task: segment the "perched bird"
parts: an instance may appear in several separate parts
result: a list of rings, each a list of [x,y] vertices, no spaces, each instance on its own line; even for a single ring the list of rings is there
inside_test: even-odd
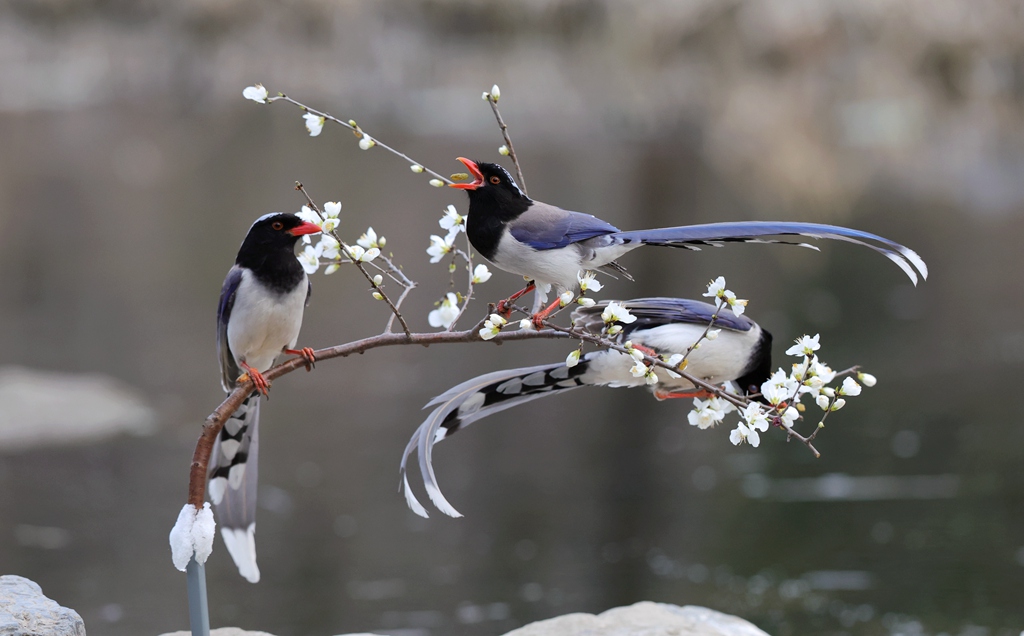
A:
[[[458,157],[475,179],[470,182],[448,184],[468,192],[470,202],[466,228],[470,242],[478,252],[501,269],[525,277],[543,288],[551,284],[559,292],[575,288],[580,270],[601,270],[612,273],[625,271],[615,260],[643,244],[699,250],[703,246],[719,246],[727,242],[781,243],[786,241],[769,240],[762,237],[793,235],[841,240],[868,247],[884,255],[898,265],[916,285],[919,274],[927,279],[927,268],[923,260],[912,250],[882,237],[866,232],[824,224],[793,222],[728,222],[624,232],[610,224],[589,214],[567,211],[552,205],[532,200],[521,190],[508,172],[497,164],[478,162]],[[534,288],[532,284],[498,306],[504,312],[508,303]]]
[[[461,516],[442,495],[436,481],[432,464],[432,446],[484,417],[538,398],[587,386],[634,387],[649,385],[644,376],[636,377],[630,370],[634,363],[632,356],[612,349],[602,349],[584,354],[575,366],[570,367],[563,361],[545,365],[494,372],[463,382],[431,400],[426,406],[437,406],[414,433],[405,450],[401,466],[402,486],[409,507],[417,514],[426,517],[427,512],[411,492],[406,472],[407,460],[416,451],[428,497],[444,513],[454,517]],[[716,339],[703,341],[687,358],[686,373],[716,385],[731,381],[747,393],[755,392],[771,373],[771,335],[744,315],[738,316],[723,309],[715,319],[714,327],[722,330]],[[620,303],[637,319],[629,324],[621,323],[622,330],[616,337],[621,343],[628,340],[651,355],[681,354],[698,341],[716,313],[716,307],[700,301],[675,298],[643,298]],[[702,397],[708,395],[683,377],[671,377],[666,369],[654,367],[657,382],[650,386],[657,399]],[[599,335],[606,324],[602,316],[610,301],[602,301],[589,308],[578,308],[572,313],[575,326]]]
[[[242,576],[254,583],[259,580],[254,541],[257,470],[258,431],[260,394],[267,394],[269,384],[262,375],[282,353],[300,355],[311,365],[315,360],[312,349],[294,350],[301,326],[304,310],[311,292],[311,285],[293,250],[299,236],[321,232],[320,227],[287,213],[272,213],[261,217],[251,226],[223,283],[218,307],[217,332],[222,386],[229,394],[237,383],[251,379],[256,388],[226,422],[215,444],[210,462],[208,492],[216,508],[223,539]]]

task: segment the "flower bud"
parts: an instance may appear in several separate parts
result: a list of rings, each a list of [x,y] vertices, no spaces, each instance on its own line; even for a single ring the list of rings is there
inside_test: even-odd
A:
[[[711,340],[716,340],[719,335],[722,329],[710,329],[706,335],[706,339]]]
[[[381,285],[383,281],[383,276],[380,274],[378,274],[373,277],[373,283],[376,287]]]
[[[417,164],[413,164],[410,166],[410,170],[415,173],[421,173],[424,171],[424,167],[421,165]]]
[[[340,266],[336,263],[332,263],[326,267],[324,272],[326,276],[334,273],[338,270]]]
[[[439,188],[444,187],[444,183],[441,179],[434,178],[429,181],[429,184],[434,187],[438,187]]]
[[[873,375],[868,373],[859,372],[857,375],[860,381],[864,386],[871,387],[875,386],[877,382],[877,378]]]
[[[823,410],[828,410],[830,402],[829,398],[824,395],[819,394],[815,400],[817,405]]]
[[[573,291],[569,290],[562,293],[559,298],[560,307],[564,307],[573,301],[575,295]]]
[[[578,304],[584,307],[593,307],[597,302],[592,299],[580,296],[577,300]]]
[[[507,145],[503,145],[499,147],[498,151],[500,155],[504,156],[508,156],[510,153],[510,151]]]
[[[840,398],[835,400],[835,401],[831,408],[832,411],[837,411],[841,409],[846,403],[846,399]]]
[[[579,364],[580,357],[581,353],[580,349],[575,349],[567,356],[566,361],[566,366],[571,368]]]
[[[522,319],[519,324],[521,330],[531,331],[535,331],[536,329],[531,319]]]
[[[618,335],[623,329],[621,325],[616,324],[610,327],[606,331],[606,333],[611,336]]]
[[[496,103],[500,98],[500,87],[496,84],[493,85],[490,93]]]
[[[831,398],[835,397],[835,391],[833,388],[829,387],[825,387],[821,389],[821,393],[822,393],[830,398]]]
[[[379,300],[383,300],[383,295],[379,292],[375,291],[372,293],[372,297],[376,300],[381,301]]]

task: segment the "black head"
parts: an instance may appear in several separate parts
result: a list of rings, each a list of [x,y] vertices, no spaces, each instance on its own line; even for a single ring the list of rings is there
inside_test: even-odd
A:
[[[507,220],[514,218],[526,210],[532,201],[519,187],[510,174],[501,166],[497,164],[473,161],[459,156],[458,160],[463,163],[474,177],[474,181],[467,183],[452,183],[450,187],[465,190],[470,197],[470,216],[476,211],[495,215]]]
[[[269,263],[276,268],[291,261],[298,265],[294,255],[294,246],[300,236],[320,232],[320,228],[316,225],[305,221],[291,213],[272,213],[260,217],[250,228],[239,250],[236,260],[236,264],[250,269],[257,273]]]

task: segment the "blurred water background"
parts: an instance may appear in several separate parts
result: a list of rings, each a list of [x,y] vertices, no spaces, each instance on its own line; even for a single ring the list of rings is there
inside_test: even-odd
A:
[[[479,94],[496,82],[532,196],[564,207],[592,212],[625,229],[748,218],[840,223],[882,234],[917,249],[931,267],[931,279],[915,289],[890,262],[866,250],[831,241],[820,251],[735,245],[698,254],[650,249],[623,259],[638,281],[610,283],[604,297],[698,296],[717,274],[750,303],[748,313],[775,334],[777,363],[790,339],[821,332],[824,359],[838,368],[860,362],[881,381],[828,420],[818,459],[772,432],[758,449],[732,447],[726,428],[703,432],[686,425],[687,403],[657,402],[644,391],[586,389],[494,416],[438,447],[438,477],[464,519],[414,517],[397,492],[399,456],[429,397],[480,372],[564,358],[568,344],[380,349],[280,380],[263,412],[258,550],[264,580],[255,587],[240,579],[219,541],[208,568],[212,621],[291,636],[373,630],[398,636],[489,635],[568,611],[596,611],[644,599],[706,606],[743,616],[773,634],[1017,635],[1024,627],[1024,444],[1017,392],[1024,378],[1021,269],[1024,232],[1024,3],[1009,0],[868,2],[382,0],[378,2],[198,0],[7,0],[0,7],[0,416],[10,429],[62,425],[61,441],[108,405],[43,389],[26,413],[11,410],[35,386],[109,391],[129,434],[65,444],[11,443],[0,450],[0,572],[34,578],[49,596],[82,613],[91,634],[153,634],[187,627],[185,578],[171,566],[166,535],[186,497],[188,466],[201,421],[222,400],[214,346],[214,310],[222,278],[251,220],[267,211],[299,209],[298,179],[318,201],[343,201],[342,234],[354,238],[372,224],[420,286],[408,301],[407,316],[420,330],[449,277],[423,253],[445,205],[466,206],[463,194],[434,188],[382,150],[360,151],[350,133],[334,125],[310,139],[296,108],[243,101],[240,90],[256,81],[347,119],[444,174],[460,170],[456,155],[496,161],[501,136]],[[317,274],[300,344],[321,347],[379,332],[388,314],[345,269],[328,279]],[[495,300],[519,287],[516,277],[498,272],[480,291]]]

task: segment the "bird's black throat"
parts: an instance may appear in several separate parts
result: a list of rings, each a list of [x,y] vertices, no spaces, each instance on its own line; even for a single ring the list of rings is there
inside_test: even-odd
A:
[[[533,201],[519,192],[517,188],[488,185],[467,192],[470,200],[467,222],[467,235],[474,248],[487,259],[493,259],[502,235],[508,223],[522,215],[532,205]]]
[[[290,293],[304,280],[305,274],[293,251],[294,246],[255,254],[248,254],[243,247],[239,252],[236,264],[250,270],[255,278],[269,290],[282,294]]]

